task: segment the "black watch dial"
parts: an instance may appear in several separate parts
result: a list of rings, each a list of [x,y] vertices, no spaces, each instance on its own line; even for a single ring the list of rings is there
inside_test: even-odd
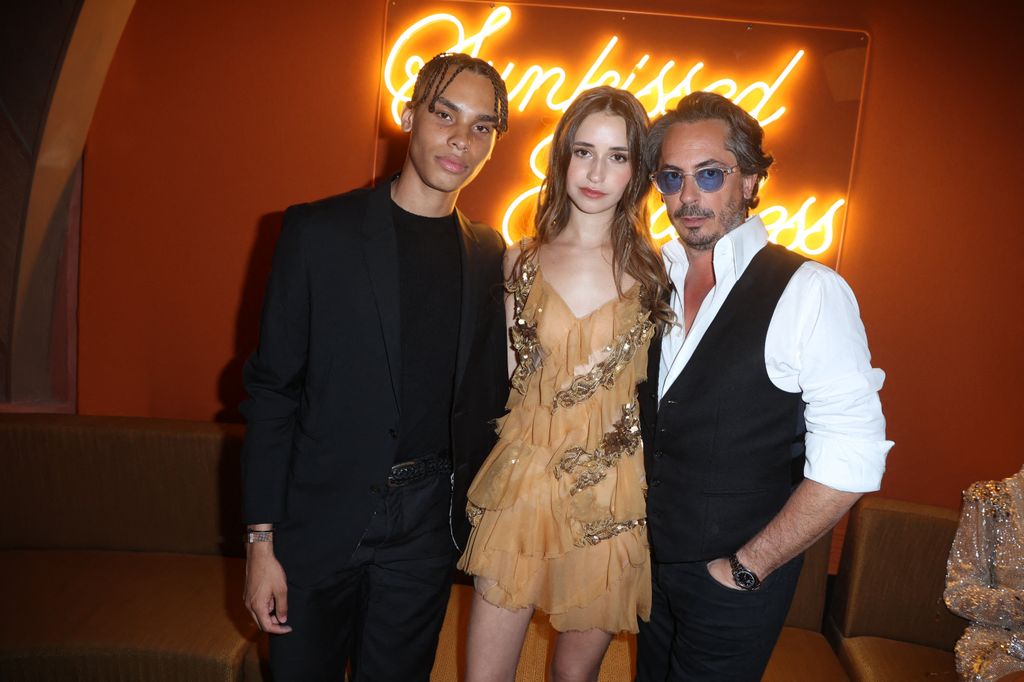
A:
[[[756,574],[741,564],[735,554],[729,556],[729,561],[734,581],[737,586],[744,590],[750,591],[758,589],[760,585],[760,581]]]
[[[756,576],[750,571],[744,568],[737,569],[733,573],[734,580],[738,586],[746,590],[751,590],[755,588],[758,582]]]

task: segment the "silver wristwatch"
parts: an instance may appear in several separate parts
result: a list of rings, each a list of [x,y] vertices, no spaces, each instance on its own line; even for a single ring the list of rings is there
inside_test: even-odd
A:
[[[251,544],[261,542],[273,542],[273,530],[263,530],[263,531],[248,529],[245,536],[247,544]]]

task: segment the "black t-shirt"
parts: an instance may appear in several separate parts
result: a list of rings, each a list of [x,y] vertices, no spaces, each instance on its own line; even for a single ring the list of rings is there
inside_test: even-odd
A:
[[[400,288],[401,372],[401,410],[398,451],[395,462],[402,462],[437,453],[450,447],[450,413],[452,403],[460,318],[462,279],[457,217],[453,214],[443,217],[423,217],[408,212],[392,202],[397,239]]]

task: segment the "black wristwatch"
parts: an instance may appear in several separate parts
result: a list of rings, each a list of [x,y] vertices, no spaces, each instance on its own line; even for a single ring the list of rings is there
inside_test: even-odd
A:
[[[734,582],[740,589],[748,591],[757,590],[762,583],[755,573],[741,564],[735,553],[728,556]]]

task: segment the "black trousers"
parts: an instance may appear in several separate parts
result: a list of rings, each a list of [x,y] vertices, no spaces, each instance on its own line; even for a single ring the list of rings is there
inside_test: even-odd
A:
[[[652,565],[653,599],[650,623],[639,623],[637,682],[669,682],[699,680],[754,682],[761,679],[781,630],[795,590],[803,559],[802,554],[767,576],[759,590],[750,592],[732,589],[719,583],[708,572],[706,562],[659,564]]]
[[[376,512],[346,568],[321,583],[313,586],[288,585],[288,624],[294,629],[286,635],[270,635],[270,661],[273,682],[342,681],[348,662],[352,665],[351,681],[428,681],[449,596],[455,552],[449,529],[451,490],[449,475],[440,474],[400,487],[386,488],[380,495]]]

